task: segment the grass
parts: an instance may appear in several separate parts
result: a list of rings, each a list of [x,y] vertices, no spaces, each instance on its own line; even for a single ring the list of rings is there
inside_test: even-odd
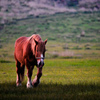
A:
[[[0,97],[2,100],[9,99],[7,100],[16,99],[22,100],[26,99],[30,100],[32,99],[36,99],[40,100],[41,99],[46,100],[57,99],[55,100],[61,99],[66,100],[99,100],[100,98],[100,72],[99,74],[100,66],[100,60],[79,59],[46,59],[45,61],[45,65],[43,69],[43,75],[41,78],[41,82],[39,86],[37,88],[29,89],[26,88],[27,77],[26,76],[26,71],[25,74],[25,79],[22,85],[22,87],[18,87],[17,89],[15,82],[16,82],[16,72],[15,63],[13,62],[0,62]],[[34,73],[32,79],[35,77],[37,71],[36,67],[33,72]]]
[[[100,37],[99,32],[100,34],[100,27],[99,29],[100,23],[100,12],[85,13],[81,13],[60,13],[52,15],[45,16],[41,15],[41,16],[35,18],[31,18],[19,20],[15,20],[16,23],[14,24],[6,24],[2,30],[0,30],[0,57],[1,59],[5,59],[7,60],[9,56],[11,56],[13,61],[13,59],[14,43],[17,38],[21,36],[30,36],[35,33],[38,34],[40,34],[43,40],[48,39],[47,48],[47,53],[46,57],[49,58],[55,58],[60,57],[58,58],[63,58],[61,54],[62,52],[66,54],[62,54],[65,55],[64,58],[91,58],[91,57],[95,59],[95,58],[99,58],[100,54],[99,52],[100,48]],[[85,36],[83,37],[81,36],[81,32],[83,31],[85,32]],[[69,55],[67,52],[65,51],[69,51]],[[67,48],[66,46],[67,44]]]
[[[18,36],[26,35],[24,36],[29,36],[35,33],[39,34],[43,37],[43,41],[46,38],[48,38],[49,41],[66,42],[68,43],[72,42],[70,43],[76,42],[80,43],[93,42],[97,43],[100,42],[99,29],[100,24],[99,21],[100,16],[100,12],[94,12],[92,13],[86,13],[88,14],[82,13],[76,13],[78,14],[70,13],[66,13],[56,14],[49,16],[40,16],[37,18],[32,18],[24,20],[15,20],[16,22],[16,24],[11,24],[5,25],[5,26],[1,32],[0,37],[1,35],[1,40],[4,41],[8,42],[9,40],[14,42],[14,39],[20,37]],[[85,37],[80,37],[80,40],[77,40],[77,36],[81,34],[82,30],[85,32]],[[12,39],[13,37],[13,41]],[[3,34],[4,33],[6,34]]]
[[[99,100],[100,98],[100,72],[99,74],[100,66],[100,38],[99,34],[100,30],[99,26],[100,26],[99,20],[100,16],[100,12],[95,12],[91,13],[64,13],[56,14],[49,16],[40,16],[37,18],[33,18],[21,20],[15,20],[16,24],[12,24],[4,25],[4,27],[0,32],[0,99],[5,100],[5,99],[9,100],[16,99],[23,100],[27,99],[32,100],[32,99],[45,100],[49,100],[53,99],[60,100]],[[25,78],[22,87],[16,87],[16,69],[13,55],[14,49],[14,43],[17,38],[24,35],[25,36],[30,36],[35,33],[36,33],[40,34],[43,40],[48,39],[48,42],[46,46],[47,50],[46,54],[45,65],[43,69],[43,75],[41,78],[41,83],[37,88],[29,89],[26,88],[27,77],[26,75],[27,71],[25,71]],[[35,66],[33,73],[32,79],[34,78],[37,72],[37,70]],[[80,35],[82,30],[85,31],[85,37],[81,37]]]
[[[1,94],[3,96],[0,96],[2,100],[6,99],[9,100],[15,99],[18,100],[18,99],[20,100],[24,100],[28,99],[29,100],[34,99],[41,100],[39,99],[44,100],[60,100],[58,99],[63,100],[99,100],[100,98],[99,90],[100,86],[100,85],[90,84],[79,84],[75,85],[71,84],[70,85],[54,84],[51,83],[47,84],[42,84],[38,87],[33,89],[25,89],[25,87],[16,88],[14,84],[15,83],[9,83],[11,84],[6,84],[0,85],[4,87],[4,89]]]

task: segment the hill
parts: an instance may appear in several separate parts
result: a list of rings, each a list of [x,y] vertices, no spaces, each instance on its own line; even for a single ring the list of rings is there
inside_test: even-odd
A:
[[[43,15],[35,17],[32,17],[24,19],[17,19],[12,23],[5,24],[3,28],[0,32],[0,58],[5,59],[7,56],[7,60],[9,57],[13,58],[14,44],[15,41],[18,37],[23,36],[30,36],[33,34],[40,34],[43,40],[48,39],[47,48],[47,53],[46,57],[48,58],[64,57],[64,58],[69,57],[76,57],[81,58],[85,57],[92,58],[99,58],[100,56],[100,51],[99,53],[100,47],[100,34],[99,36],[100,30],[100,12],[81,12],[79,13],[61,13],[50,15]]]
[[[14,19],[30,18],[28,17],[33,16],[35,17],[41,15],[47,15],[54,14],[60,12],[86,12],[99,11],[100,9],[100,0],[0,0],[0,23],[3,24],[8,23],[14,21]]]

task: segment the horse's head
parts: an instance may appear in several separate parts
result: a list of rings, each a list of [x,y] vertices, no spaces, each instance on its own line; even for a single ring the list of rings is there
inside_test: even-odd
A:
[[[37,61],[37,67],[41,68],[42,66],[43,68],[44,63],[45,53],[46,49],[45,46],[47,42],[47,38],[44,42],[39,42],[35,40],[34,40],[36,45],[35,46],[35,57]]]

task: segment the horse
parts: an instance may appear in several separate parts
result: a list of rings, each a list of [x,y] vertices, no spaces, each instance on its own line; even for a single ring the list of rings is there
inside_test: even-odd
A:
[[[40,78],[42,75],[42,69],[44,65],[44,61],[46,49],[46,46],[45,46],[47,42],[47,38],[43,43],[43,41],[40,36],[39,34],[33,34],[32,36],[28,37],[23,36],[17,39],[15,43],[15,47],[14,56],[16,64],[16,71],[17,75],[16,86],[19,87],[17,86],[22,86],[22,82],[24,78],[25,66],[26,66],[27,70],[27,74],[28,80],[26,85],[28,89],[29,88],[30,88],[38,86],[38,85],[40,82]],[[33,72],[34,66],[38,67],[37,68],[37,75],[35,77],[33,81],[31,81],[32,74]]]

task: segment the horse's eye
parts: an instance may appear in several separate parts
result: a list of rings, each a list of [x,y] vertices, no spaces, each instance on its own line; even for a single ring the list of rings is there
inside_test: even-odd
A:
[[[38,50],[37,51],[38,53]]]

